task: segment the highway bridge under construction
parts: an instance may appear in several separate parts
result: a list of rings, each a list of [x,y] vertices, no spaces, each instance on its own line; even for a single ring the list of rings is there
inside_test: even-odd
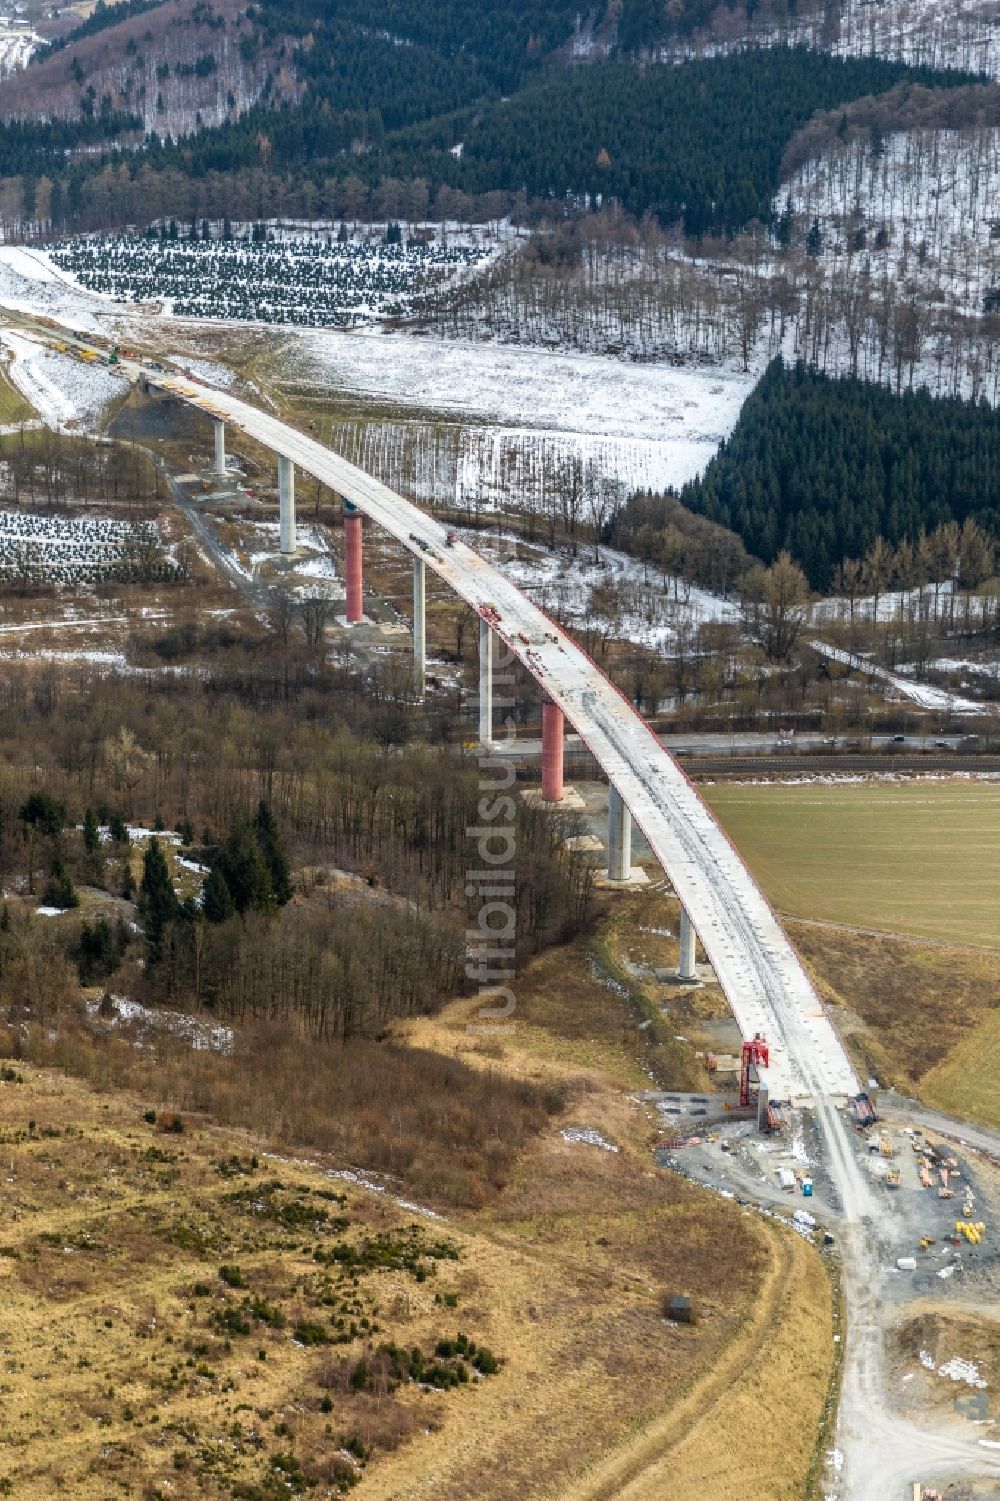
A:
[[[627,882],[631,876],[631,824],[634,819],[682,903],[680,975],[693,977],[696,933],[746,1039],[766,1036],[769,1047],[756,1066],[760,1082],[772,1101],[843,1100],[859,1091],[854,1070],[822,1004],[772,910],[741,859],[680,767],[636,710],[566,631],[470,545],[422,510],[312,438],[233,395],[208,386],[192,377],[137,364],[134,374],[150,386],[202,410],[215,424],[215,467],[224,474],[227,423],[271,450],[278,458],[281,550],[289,554],[295,550],[295,472],[298,467],[341,496],[345,511],[345,565],[348,623],[363,619],[363,527],[366,520],[386,530],[413,556],[414,669],[419,686],[424,679],[426,570],[430,570],[476,612],[480,621],[480,742],[494,744],[494,674],[500,646],[522,663],[542,693],[542,797],[555,805],[562,799],[563,727],[569,721],[609,779],[609,881]]]

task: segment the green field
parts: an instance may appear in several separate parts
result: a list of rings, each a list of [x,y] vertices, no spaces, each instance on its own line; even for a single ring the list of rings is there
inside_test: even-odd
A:
[[[779,913],[887,932],[1000,948],[1000,783],[952,780],[937,782],[781,785],[714,784],[700,789]]]
[[[20,393],[8,381],[5,376],[0,375],[0,423],[6,425],[29,420],[35,417],[36,413]]]

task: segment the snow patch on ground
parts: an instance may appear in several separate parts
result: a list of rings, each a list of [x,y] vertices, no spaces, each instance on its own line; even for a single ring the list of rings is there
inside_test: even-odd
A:
[[[4,329],[0,338],[13,357],[10,372],[10,379],[49,426],[59,430],[95,427],[107,403],[126,393],[128,381],[100,364],[86,365],[70,356],[46,349],[27,336]]]
[[[233,1050],[234,1030],[186,1013],[151,1009],[125,996],[111,996],[112,1015],[106,1018],[100,1015],[100,1002],[89,1000],[86,1004],[90,1016],[113,1027],[123,1024],[134,1024],[156,1031],[165,1032],[188,1042],[195,1051],[212,1051],[227,1054]]]
[[[900,696],[930,710],[958,715],[981,714],[986,711],[983,704],[928,685],[912,682],[904,676],[894,674],[858,655],[813,638],[809,643],[820,654],[876,679],[886,682]]]
[[[989,1385],[981,1376],[976,1364],[961,1357],[955,1356],[938,1366],[928,1350],[920,1350],[919,1359],[922,1366],[929,1371],[945,1377],[957,1383],[961,1383],[977,1389],[985,1390]]]
[[[605,1139],[599,1132],[592,1128],[570,1127],[562,1130],[561,1134],[564,1140],[570,1143],[585,1144],[612,1153],[618,1153],[619,1148]]]
[[[560,431],[668,441],[684,430],[691,441],[710,443],[713,453],[723,424],[736,415],[755,376],[729,371],[638,366],[599,356],[553,354],[548,352],[379,333],[347,334],[325,331],[301,334],[301,363],[296,356],[298,378],[311,374],[329,387],[458,414],[519,423],[530,413],[535,425]]]
[[[109,311],[128,312],[124,306],[79,288],[71,277],[60,271],[43,251],[17,246],[0,246],[0,305],[31,315],[47,316],[82,334],[100,334],[104,331],[98,315]]]
[[[595,562],[592,547],[581,548],[575,559],[567,548],[551,553],[547,549],[462,528],[460,534],[561,623],[583,629],[593,629],[605,607],[607,635],[666,652],[676,643],[678,633],[708,621],[739,620],[739,606],[706,591],[660,574],[629,555],[604,546],[599,549],[600,562]]]

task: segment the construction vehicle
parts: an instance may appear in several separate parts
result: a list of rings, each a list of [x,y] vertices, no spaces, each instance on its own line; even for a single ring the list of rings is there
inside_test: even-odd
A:
[[[900,1169],[892,1168],[886,1174],[885,1183],[892,1188],[898,1188],[900,1184]]]
[[[95,352],[88,348],[84,348],[79,351],[79,356],[80,360],[86,363],[93,363],[97,360],[97,356]]]
[[[877,1120],[877,1116],[869,1095],[863,1091],[852,1098],[851,1103],[856,1123],[864,1129],[875,1124]]]

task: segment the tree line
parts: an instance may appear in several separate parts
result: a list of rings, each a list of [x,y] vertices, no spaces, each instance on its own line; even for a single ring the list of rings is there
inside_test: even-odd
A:
[[[443,190],[481,197],[497,193],[538,203],[619,204],[637,217],[650,213],[666,225],[681,221],[691,235],[735,230],[754,217],[768,223],[784,150],[792,136],[815,113],[907,81],[939,89],[968,82],[965,76],[867,59],[839,59],[803,49],[776,48],[639,71],[624,63],[606,62],[579,69],[551,69],[504,98],[477,74],[463,51],[447,62],[421,46],[402,46],[336,20],[300,39],[294,62],[306,86],[301,98],[290,99],[270,75],[256,104],[243,114],[176,139],[149,135],[137,150],[129,147],[140,122],[122,112],[110,94],[90,100],[90,116],[82,121],[17,121],[4,128],[6,171],[29,180],[47,178],[47,218],[54,231],[101,227],[182,212],[177,182],[212,184],[212,200],[196,207],[196,216],[253,218],[270,211],[266,201],[241,215],[230,200],[248,172],[282,179],[283,210],[309,216],[329,211],[333,184],[355,178],[368,196],[386,182],[423,183],[424,201]],[[136,214],[129,186],[142,176],[156,180],[158,196],[152,213]],[[90,184],[110,167],[119,189],[99,210]],[[117,119],[123,146],[111,150]]]
[[[848,376],[834,378],[800,364],[789,367],[778,357],[743,407],[737,427],[701,476],[684,487],[679,498],[685,506],[738,534],[751,553],[770,563],[785,549],[800,563],[813,587],[828,591],[843,560],[864,556],[879,536],[894,547],[905,540],[912,544],[944,523],[974,519],[987,534],[1000,535],[1000,414],[984,401],[933,397],[924,389],[900,393]]]

